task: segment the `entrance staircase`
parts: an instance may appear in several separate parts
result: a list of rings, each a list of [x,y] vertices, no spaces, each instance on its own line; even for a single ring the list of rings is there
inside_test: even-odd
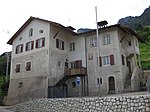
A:
[[[124,86],[124,92],[132,92],[131,83],[131,75],[133,74],[128,74],[126,78],[126,80]]]

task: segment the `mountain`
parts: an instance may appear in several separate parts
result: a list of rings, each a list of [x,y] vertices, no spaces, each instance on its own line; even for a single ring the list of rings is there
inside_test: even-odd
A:
[[[140,26],[150,26],[150,5],[149,7],[145,9],[143,13],[139,16],[134,16],[136,17],[130,16],[123,18],[121,18],[118,22],[118,24],[120,24],[128,26],[134,30],[135,30]]]

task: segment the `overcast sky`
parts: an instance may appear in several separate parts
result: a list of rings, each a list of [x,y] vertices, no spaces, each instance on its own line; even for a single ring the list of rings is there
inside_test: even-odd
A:
[[[7,51],[11,51],[11,46],[6,44],[7,42],[11,37],[24,23],[30,16],[38,17],[44,19],[46,19],[52,21],[57,22],[65,26],[70,26],[70,25],[77,29],[80,28],[96,28],[95,15],[95,6],[97,6],[98,17],[98,21],[107,20],[110,26],[111,25],[116,24],[120,18],[123,18],[127,16],[138,16],[142,14],[145,9],[149,7],[150,3],[150,0],[0,0],[0,16],[1,14],[0,21],[0,54]]]

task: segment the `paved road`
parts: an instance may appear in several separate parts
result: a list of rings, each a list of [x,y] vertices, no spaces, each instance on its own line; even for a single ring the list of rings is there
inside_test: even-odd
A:
[[[14,111],[5,110],[7,109],[0,108],[0,112],[12,112]]]

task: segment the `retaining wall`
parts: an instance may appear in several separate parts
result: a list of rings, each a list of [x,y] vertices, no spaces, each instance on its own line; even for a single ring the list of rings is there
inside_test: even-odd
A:
[[[124,96],[104,97],[94,97],[76,98],[61,98],[47,99],[45,98],[32,101],[9,107],[8,109],[13,111],[16,112],[97,112],[95,111],[100,112],[150,112],[150,94],[146,94],[148,95],[144,95]]]

